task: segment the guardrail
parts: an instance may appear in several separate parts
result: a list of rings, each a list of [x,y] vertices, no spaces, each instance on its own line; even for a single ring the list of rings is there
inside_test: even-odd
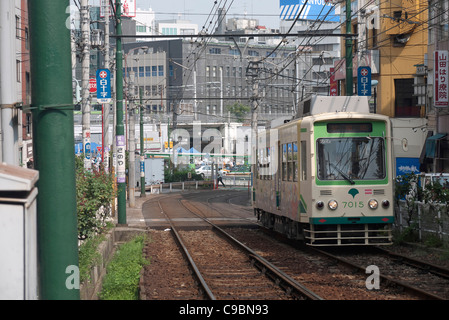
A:
[[[149,185],[145,186],[146,191],[152,194],[159,193],[168,192],[172,192],[175,190],[179,190],[183,191],[187,189],[187,190],[198,189],[212,189],[217,186],[217,182],[215,180],[215,186],[212,180],[208,179],[209,180],[195,181],[185,181],[165,183]],[[222,177],[224,183],[226,187],[234,187],[251,188],[251,182],[250,175],[227,175]],[[220,183],[218,187],[223,187]]]

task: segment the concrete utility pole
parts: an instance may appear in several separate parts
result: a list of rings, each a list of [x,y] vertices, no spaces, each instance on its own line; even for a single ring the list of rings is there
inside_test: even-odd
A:
[[[253,60],[255,61],[250,61],[247,70],[246,75],[251,79],[253,92],[252,100],[251,113],[251,155],[252,179],[253,195],[256,185],[257,156],[257,151],[258,149],[257,144],[258,140],[257,135],[258,120],[259,100],[259,60]],[[254,200],[254,197],[251,199]]]
[[[353,55],[352,51],[353,45],[352,38],[348,35],[352,33],[351,12],[351,0],[346,0],[346,33],[347,35],[345,39],[346,53],[345,51],[346,65],[346,96],[353,96],[353,61],[352,63]]]
[[[143,93],[141,88],[139,88],[140,108],[139,112],[140,114],[140,166],[141,188],[141,192],[140,197],[146,197],[145,180],[145,157],[144,136],[144,130],[143,111],[144,109],[142,100],[143,98]]]
[[[16,41],[15,0],[2,0],[0,3],[0,44],[0,106],[1,110],[0,141],[1,145],[0,156],[0,161],[13,165],[19,165],[18,158],[17,131],[17,117],[14,117],[14,109],[17,102],[17,90],[16,86],[17,82],[16,75]]]
[[[29,4],[31,83],[33,122],[33,150],[35,166],[39,173],[37,204],[37,218],[39,266],[40,300],[74,300],[80,298],[79,283],[77,221],[74,146],[74,131],[71,58],[70,29],[66,27],[66,22],[69,17],[66,9],[70,4],[70,0],[31,0]]]
[[[118,225],[126,225],[126,164],[125,166],[126,161],[125,152],[126,144],[123,121],[123,116],[124,112],[123,107],[123,64],[122,41],[121,34],[122,36],[121,15],[121,0],[116,0],[115,4],[116,8],[116,88],[116,133],[117,167],[117,184],[118,188],[117,192],[118,206]]]
[[[110,121],[109,120],[110,108],[110,104],[106,103],[103,107],[103,144],[102,148],[103,152],[103,161],[104,167],[106,172],[109,172],[109,153],[110,149],[109,128]],[[109,15],[110,8],[109,3],[105,2],[104,6],[105,20],[105,40],[104,44],[105,56],[105,62],[104,69],[110,69],[109,54],[110,47],[109,36],[109,21],[110,13]]]
[[[89,102],[90,95],[89,91],[90,51],[90,22],[88,0],[80,0],[80,14],[81,22],[82,44],[82,100],[81,104],[82,116],[82,133],[83,141],[84,163],[84,169],[91,170],[91,143],[90,120],[90,100]]]
[[[129,160],[128,183],[128,189],[129,203],[131,208],[135,208],[135,193],[136,179],[135,156],[135,109],[136,109],[134,101],[136,97],[135,92],[135,75],[133,70],[130,73],[129,89],[128,93],[129,101]]]

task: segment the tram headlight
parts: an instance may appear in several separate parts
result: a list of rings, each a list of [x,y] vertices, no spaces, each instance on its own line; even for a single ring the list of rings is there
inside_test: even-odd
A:
[[[382,206],[385,208],[388,208],[390,204],[391,203],[387,200],[383,200],[382,202]]]
[[[319,210],[323,209],[324,205],[324,202],[322,201],[317,201],[316,204],[317,209],[321,209]]]
[[[330,200],[328,203],[328,205],[329,209],[334,210],[336,210],[338,206],[338,204],[336,200]]]
[[[374,199],[370,199],[368,202],[368,205],[370,209],[377,209],[378,205],[378,201]]]

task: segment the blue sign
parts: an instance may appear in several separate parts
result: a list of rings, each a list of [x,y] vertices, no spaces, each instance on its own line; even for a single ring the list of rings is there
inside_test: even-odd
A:
[[[419,158],[415,158],[397,157],[396,160],[396,174],[397,176],[402,175],[414,173],[416,174],[420,172],[420,160]]]
[[[357,76],[358,80],[357,81],[357,92],[358,96],[371,96],[371,67],[362,66],[358,67]]]
[[[110,71],[107,69],[98,69],[96,73],[97,93],[97,99],[98,103],[109,103],[111,100],[111,86]]]
[[[308,0],[306,4],[306,0],[280,0],[280,19],[285,20],[295,20],[298,15],[300,20],[316,20],[338,22],[340,21],[340,16],[335,11],[335,6],[325,0]]]

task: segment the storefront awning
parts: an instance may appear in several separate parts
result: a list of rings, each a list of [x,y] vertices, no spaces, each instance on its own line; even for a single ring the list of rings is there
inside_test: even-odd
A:
[[[435,158],[435,157],[437,142],[442,139],[446,137],[447,134],[445,133],[441,134],[436,134],[432,136],[427,138],[426,143],[426,157],[429,158]]]

